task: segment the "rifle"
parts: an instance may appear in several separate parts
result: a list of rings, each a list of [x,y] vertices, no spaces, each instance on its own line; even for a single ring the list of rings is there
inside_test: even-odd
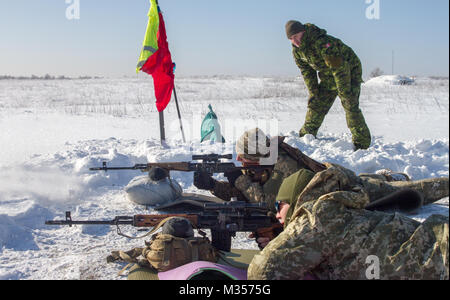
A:
[[[102,167],[89,168],[90,171],[101,171],[134,170],[139,170],[143,172],[148,172],[151,168],[158,167],[163,169],[167,172],[173,171],[192,172],[207,173],[205,174],[211,175],[219,173],[229,174],[237,171],[250,170],[257,173],[273,168],[273,166],[263,166],[257,165],[253,166],[239,167],[231,162],[222,162],[221,159],[232,159],[232,155],[207,154],[209,155],[192,155],[192,161],[203,161],[199,163],[187,162],[152,163],[142,164],[137,164],[131,167],[108,167],[106,162],[103,162]]]
[[[121,233],[119,225],[129,225],[139,228],[146,228],[158,226],[161,221],[170,217],[180,217],[188,219],[196,229],[209,229],[211,232],[212,244],[216,249],[228,252],[231,250],[231,241],[237,232],[255,232],[259,234],[267,236],[267,232],[272,231],[281,230],[282,226],[280,223],[274,223],[272,217],[268,216],[267,204],[263,203],[254,204],[237,201],[232,201],[224,203],[205,203],[202,212],[195,214],[183,214],[151,215],[117,216],[113,220],[97,221],[78,221],[72,220],[71,213],[66,211],[66,220],[60,220],[46,221],[45,224],[50,225],[70,226],[77,225],[104,225],[117,226],[117,233],[122,236],[132,238]]]

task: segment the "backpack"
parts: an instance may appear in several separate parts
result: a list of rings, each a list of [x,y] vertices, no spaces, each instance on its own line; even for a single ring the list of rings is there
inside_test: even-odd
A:
[[[180,238],[170,235],[161,233],[154,236],[154,238],[142,252],[142,256],[146,259],[153,268],[160,272],[164,272],[184,265],[193,262],[200,261],[217,262],[217,253],[215,249],[211,244],[208,238],[204,237]]]
[[[114,251],[107,258],[107,262],[113,262],[119,260],[130,263],[118,273],[121,275],[127,269],[135,264],[145,267],[149,267],[154,269],[159,272],[164,272],[192,262],[200,261],[215,262],[218,260],[218,251],[214,248],[204,232],[198,230],[202,237],[196,237],[192,236],[186,237],[178,237],[171,234],[164,233],[164,227],[162,232],[153,235],[150,242],[145,242],[146,248],[135,248],[127,252],[121,251]],[[162,221],[150,233],[156,231],[165,224],[169,224],[169,221],[178,218],[170,217]]]

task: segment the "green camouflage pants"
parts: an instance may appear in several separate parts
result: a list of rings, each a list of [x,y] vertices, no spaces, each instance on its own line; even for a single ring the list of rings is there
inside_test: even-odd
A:
[[[329,73],[319,72],[320,81],[318,95],[312,95],[308,103],[308,109],[304,125],[300,132],[300,137],[308,134],[317,135],[319,129],[322,124],[325,117],[332,106],[337,96],[339,96],[343,107],[346,113],[347,125],[351,132],[353,137],[353,143],[357,149],[366,149],[370,147],[371,141],[371,135],[362,113],[359,107],[359,98],[361,89],[362,77],[362,68],[359,59],[355,58],[355,62],[352,65],[346,62],[337,70]],[[339,81],[334,79],[339,77]]]

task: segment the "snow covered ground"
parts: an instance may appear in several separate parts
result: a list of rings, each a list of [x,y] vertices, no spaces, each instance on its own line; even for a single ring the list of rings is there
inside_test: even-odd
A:
[[[316,140],[309,136],[299,138],[297,133],[304,121],[307,98],[306,89],[302,80],[298,78],[201,77],[177,78],[176,85],[188,142],[182,143],[174,102],[166,109],[166,128],[169,148],[161,147],[159,141],[158,115],[154,106],[152,84],[148,77],[142,76],[137,78],[81,80],[0,80],[0,216],[0,279],[124,279],[116,274],[124,265],[106,263],[106,256],[113,250],[127,250],[144,244],[142,240],[130,241],[117,235],[114,228],[105,226],[94,227],[82,226],[69,228],[44,226],[45,219],[64,218],[64,211],[72,211],[73,219],[111,219],[118,215],[129,215],[154,212],[126,201],[123,189],[133,177],[142,175],[133,171],[100,173],[89,172],[87,168],[101,165],[102,161],[109,161],[111,166],[127,166],[147,162],[189,161],[192,154],[209,153],[234,153],[234,141],[244,130],[259,126],[272,134],[287,135],[287,142],[318,160],[339,163],[359,173],[370,172],[385,168],[406,173],[416,180],[431,177],[449,176],[449,79],[416,78],[412,85],[396,85],[390,77],[368,81],[363,87],[360,103],[373,137],[373,145],[369,150],[353,152],[350,133],[346,126],[344,112],[338,99],[326,119]],[[201,120],[208,111],[208,104],[212,105],[219,118],[227,144],[199,144]],[[448,198],[424,208],[412,218],[422,220],[433,213],[448,214]],[[175,172],[171,174],[187,192],[200,192],[193,185],[192,174]],[[234,247],[255,249],[255,244],[242,232],[233,242]],[[123,229],[128,233],[135,233],[134,229]]]

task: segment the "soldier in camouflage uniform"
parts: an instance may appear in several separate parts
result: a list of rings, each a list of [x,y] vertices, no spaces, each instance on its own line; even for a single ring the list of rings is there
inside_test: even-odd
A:
[[[304,125],[300,132],[301,137],[307,134],[317,135],[319,129],[326,115],[332,106],[337,96],[339,96],[346,113],[347,124],[352,134],[355,150],[369,148],[371,143],[371,134],[359,106],[359,99],[362,80],[362,68],[361,63],[354,51],[340,40],[328,35],[326,31],[312,24],[302,24],[297,21],[289,21],[286,25],[287,38],[293,43],[293,53],[296,63],[300,69],[309,92],[310,96],[308,103],[308,109]]]
[[[244,175],[241,171],[231,174],[224,174],[228,177],[228,182],[217,181],[206,174],[198,173],[194,174],[194,184],[197,188],[209,190],[216,196],[224,200],[230,200],[233,196],[239,200],[258,203],[262,202],[267,203],[268,207],[274,208],[275,199],[283,180],[303,168],[313,171],[323,170],[325,166],[310,159],[299,150],[294,148],[283,142],[284,137],[275,137],[270,140],[262,130],[256,128],[245,133],[236,143],[236,151],[238,155],[238,160],[242,162],[244,166],[249,165],[260,165],[261,159],[265,160],[261,165],[268,165],[268,169],[261,174],[253,174],[249,172],[244,172]]]
[[[396,213],[388,213],[363,209],[375,198],[391,191],[395,188],[400,189],[406,186],[417,191],[423,195],[426,203],[449,195],[449,178],[439,178],[413,182],[389,183],[379,178],[368,176],[357,177],[353,172],[338,165],[326,164],[327,169],[309,177],[307,185],[298,192],[300,196],[292,195],[292,216],[287,220],[285,229],[278,237],[271,241],[263,251],[253,259],[248,270],[248,279],[253,280],[307,279],[444,279],[449,280],[448,252],[449,240],[449,216],[434,215],[421,223]],[[286,200],[286,194],[282,185],[280,193]]]

